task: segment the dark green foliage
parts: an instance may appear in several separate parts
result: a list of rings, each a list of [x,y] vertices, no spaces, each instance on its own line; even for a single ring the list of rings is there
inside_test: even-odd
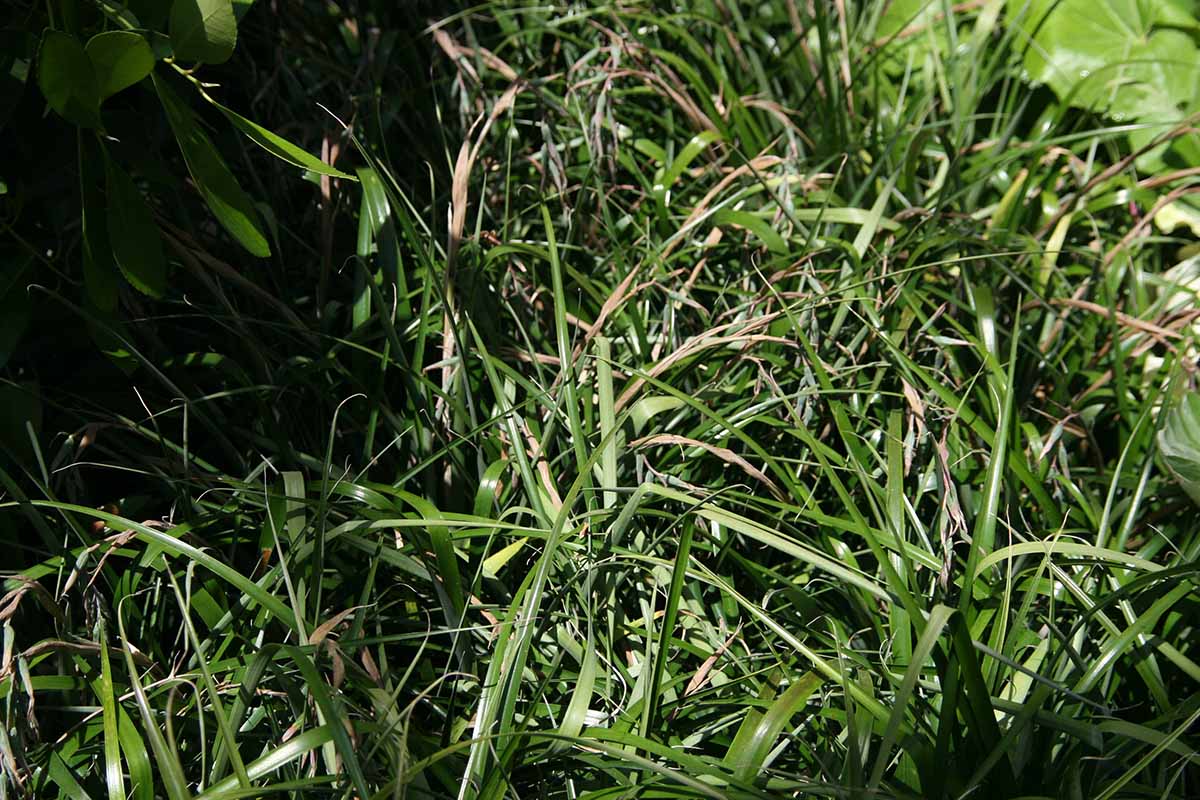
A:
[[[1144,47],[1147,36],[1195,50],[1195,3],[1102,1],[1131,50],[1073,37],[1083,3],[991,2],[484,4],[53,1],[24,8],[0,72],[5,142],[0,347],[0,538],[10,553],[0,608],[0,792],[9,797],[648,798],[898,797],[1183,798],[1197,794],[1197,479],[1196,294],[1200,284],[1192,207],[1200,147],[1193,121],[1200,67]],[[1118,82],[1061,73],[1077,62]]]

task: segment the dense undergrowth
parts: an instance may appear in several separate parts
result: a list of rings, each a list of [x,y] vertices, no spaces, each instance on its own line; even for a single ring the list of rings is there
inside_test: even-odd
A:
[[[58,134],[36,90],[22,96],[23,158],[8,168],[7,251],[31,262],[31,325],[4,369],[3,539],[6,544],[0,797],[664,798],[669,797],[1187,797],[1198,793],[1197,534],[1185,416],[1157,435],[1194,382],[1197,262],[1186,202],[1198,184],[1187,115],[1138,122],[1035,81],[1027,53],[1040,45],[1018,3],[581,3],[559,8],[498,2],[465,11],[299,2],[291,14],[260,1],[242,18],[234,60],[199,72],[210,93],[359,179],[308,178],[204,115],[201,120],[271,221],[272,257],[254,260],[212,221],[142,92],[117,108],[146,120],[146,152],[125,154],[162,230],[172,277],[158,299],[122,285],[117,310],[100,314],[81,293],[79,224],[54,207],[77,186],[75,130]],[[62,145],[68,175],[41,172]]]

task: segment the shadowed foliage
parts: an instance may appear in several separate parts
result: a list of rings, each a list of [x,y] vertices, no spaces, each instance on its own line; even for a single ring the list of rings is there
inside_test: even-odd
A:
[[[1200,73],[1195,3],[1043,0],[488,4],[175,0],[174,4],[53,1],[21,6],[6,40],[3,284],[0,288],[0,537],[7,547],[0,682],[0,798],[341,798],[1184,798],[1198,792],[1197,533],[1200,427],[1195,389]]]

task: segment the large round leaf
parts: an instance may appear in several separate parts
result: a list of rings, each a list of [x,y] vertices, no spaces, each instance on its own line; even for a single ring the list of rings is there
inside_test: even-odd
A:
[[[237,41],[237,25],[231,0],[176,0],[172,6],[169,23],[169,34],[176,58],[185,61],[196,61],[212,64],[224,63],[232,54]]]
[[[1025,54],[1025,66],[1031,78],[1048,84],[1059,96],[1076,106],[1100,111],[1117,118],[1142,118],[1152,113],[1177,116],[1192,107],[1200,84],[1200,57],[1193,36],[1200,29],[1186,2],[1171,0],[1008,0],[1009,19],[1020,23],[1031,38]]]
[[[1200,393],[1193,392],[1185,396],[1169,414],[1165,424],[1158,437],[1159,449],[1167,465],[1178,480],[1181,486],[1196,503],[1200,506]]]
[[[44,36],[39,54],[38,75],[39,86],[48,103],[59,115],[80,126],[94,128],[100,125],[99,109],[101,100],[98,82],[92,64],[83,46],[71,35],[58,31],[48,30]]]
[[[154,67],[155,60],[152,50],[143,36],[127,31],[110,31],[93,36],[87,44],[85,50],[93,65],[100,94],[102,100],[144,79]]]

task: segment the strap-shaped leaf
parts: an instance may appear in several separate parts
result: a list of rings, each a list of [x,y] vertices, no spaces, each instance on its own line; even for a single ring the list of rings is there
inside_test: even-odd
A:
[[[48,30],[43,38],[39,56],[38,73],[39,86],[49,105],[62,117],[80,126],[92,128],[100,126],[99,108],[101,99],[98,81],[91,61],[82,45],[71,35],[58,31]]]
[[[106,156],[105,162],[107,194],[107,227],[114,260],[131,285],[141,292],[156,297],[161,296],[166,288],[166,262],[162,248],[161,236],[148,206],[130,176]]]
[[[110,31],[93,36],[85,46],[85,51],[93,66],[101,101],[118,92],[143,80],[153,69],[155,61],[153,53],[146,39],[140,35],[126,31]]]
[[[84,283],[88,298],[95,307],[106,313],[116,310],[119,279],[108,234],[106,203],[100,188],[106,177],[101,173],[103,158],[96,143],[88,136],[81,136],[79,164],[82,202],[82,248]]]
[[[259,216],[252,203],[228,168],[193,114],[162,78],[151,76],[190,173],[206,203],[224,228],[250,253],[259,257],[270,257],[271,250]]]
[[[737,777],[744,780],[753,780],[759,773],[776,740],[795,713],[806,704],[809,698],[823,683],[822,677],[812,672],[807,672],[794,681],[764,712],[748,715],[739,729],[725,757],[726,764],[733,768]]]
[[[176,59],[184,61],[196,61],[211,64],[224,63],[232,54],[237,42],[237,25],[231,0],[175,0],[170,12],[169,33]]]

